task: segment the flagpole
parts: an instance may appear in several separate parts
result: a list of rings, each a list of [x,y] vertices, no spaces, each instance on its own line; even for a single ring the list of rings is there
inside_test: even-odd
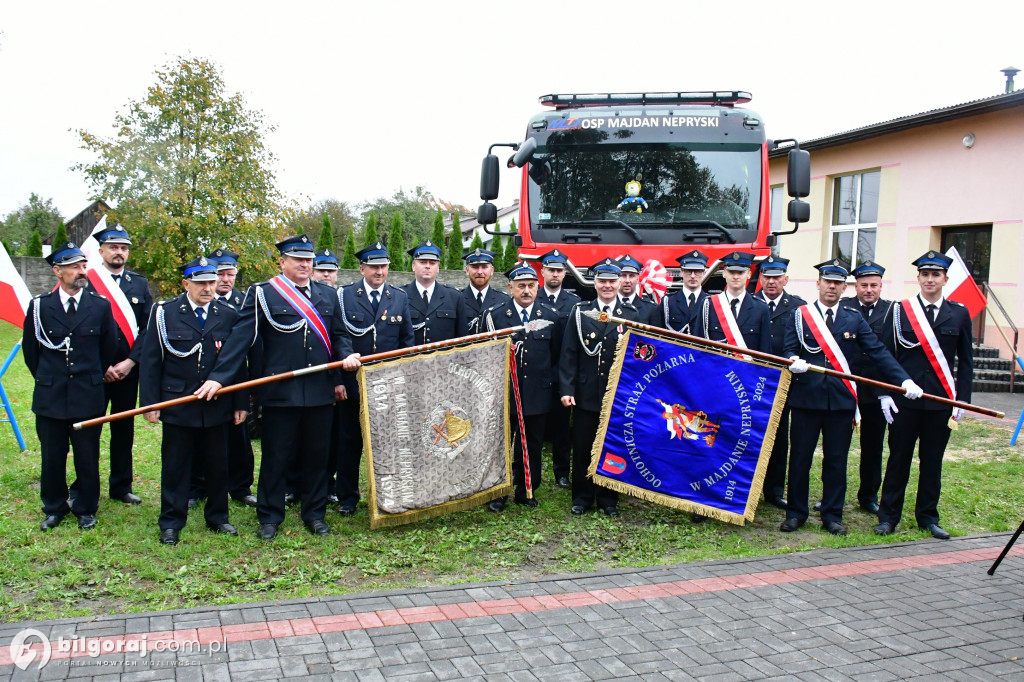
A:
[[[0,402],[6,412],[7,419],[1,421],[6,421],[10,423],[21,451],[25,451],[27,447],[13,412],[11,404],[6,392],[2,385],[2,378],[15,358],[20,349],[22,344],[19,340],[14,346],[4,362],[0,369]]]
[[[402,356],[409,355],[506,336],[524,330],[526,324],[518,326],[400,349],[368,355],[359,358],[362,365]],[[343,367],[343,361],[332,362],[273,375],[222,387],[217,391],[217,395],[237,391],[287,379]],[[109,415],[73,424],[73,429],[78,430],[118,420],[199,400],[194,394]],[[549,321],[533,320],[529,324],[537,328],[553,324]],[[541,321],[547,324],[540,325]]]
[[[650,333],[752,357],[788,367],[793,364],[792,360],[764,352],[743,348],[641,323],[616,317],[609,314],[591,310],[582,314],[602,322],[610,322],[631,327]],[[822,374],[869,385],[901,394],[907,393],[904,388],[872,379],[809,364],[808,369]],[[1003,418],[1005,413],[967,403],[925,393],[922,398],[961,409],[999,418]]]

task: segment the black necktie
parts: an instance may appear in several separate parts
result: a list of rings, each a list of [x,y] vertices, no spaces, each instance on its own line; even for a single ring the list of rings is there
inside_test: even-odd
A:
[[[602,312],[604,312],[606,314],[610,313],[610,307],[607,305],[603,305],[602,308]]]
[[[690,293],[688,297],[688,309],[692,309],[695,303],[696,296],[692,293]]]
[[[874,306],[873,304],[867,305],[869,304],[861,305],[861,311],[862,315],[865,319],[869,319]]]
[[[66,311],[67,315],[70,320],[74,320],[76,316],[77,309],[76,302],[74,298],[69,298],[67,307]]]
[[[929,321],[934,323],[936,314],[936,307],[933,303],[926,306],[926,310],[928,314]]]
[[[733,298],[730,303],[731,308],[734,318],[738,319],[738,310],[739,298]]]
[[[112,275],[112,276],[114,280],[115,284],[119,285],[122,275],[118,274],[114,275]]]
[[[770,301],[768,304],[770,312],[770,314],[774,314],[776,308],[776,304],[775,301]]]
[[[195,313],[201,328],[205,328],[205,310],[201,307],[195,307]]]
[[[423,302],[425,307],[429,306],[429,300],[428,295],[426,290],[424,290],[422,294]]]
[[[371,292],[371,306],[375,314],[378,310],[379,302],[379,293],[375,290]]]
[[[483,302],[483,294],[479,291],[476,296],[477,301],[479,306],[482,308]]]
[[[831,308],[826,310],[825,324],[829,331],[832,329],[834,321],[833,312]]]
[[[556,299],[554,295],[550,294],[548,296],[548,300],[551,305],[554,306],[556,302]]]

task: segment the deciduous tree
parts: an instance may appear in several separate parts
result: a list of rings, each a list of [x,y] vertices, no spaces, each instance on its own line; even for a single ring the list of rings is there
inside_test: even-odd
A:
[[[51,199],[43,199],[33,192],[29,198],[28,203],[21,206],[7,215],[0,224],[0,237],[15,250],[11,255],[25,252],[31,235],[35,230],[39,232],[41,238],[49,236],[63,224],[63,218]]]

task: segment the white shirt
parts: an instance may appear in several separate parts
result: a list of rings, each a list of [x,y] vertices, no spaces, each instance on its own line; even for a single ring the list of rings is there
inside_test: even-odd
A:
[[[823,319],[827,318],[826,311],[831,310],[832,314],[833,322],[836,318],[839,307],[838,301],[834,306],[827,307],[819,300],[815,304],[821,314]]]
[[[436,285],[436,281],[431,283],[431,285],[429,288],[425,288],[416,280],[416,288],[421,299],[425,292],[429,302],[432,298],[433,292]]]
[[[781,301],[783,294],[779,294],[779,296],[773,299],[765,296],[765,303],[770,304],[774,303],[776,308],[777,308]]]
[[[742,307],[743,302],[746,295],[746,291],[741,292],[739,296],[733,296],[727,291],[725,292],[728,304],[731,306],[733,300],[738,300],[739,302],[737,305],[738,308]]]
[[[919,294],[918,297],[926,316],[930,313],[927,308],[928,305],[935,305],[934,313],[930,320],[932,323],[937,318],[942,305],[945,299],[940,297],[940,299],[934,303],[930,303]]]
[[[68,300],[75,299],[76,310],[80,306],[83,290],[78,290],[76,294],[72,295],[66,293],[62,287],[58,287],[59,297],[63,307],[67,312],[68,306]]]
[[[368,296],[373,292],[377,292],[378,301],[382,300],[383,296],[383,285],[379,288],[375,289],[369,285],[367,281],[364,278],[363,282],[363,286],[366,291]],[[372,298],[368,299],[372,301]]]
[[[557,303],[558,297],[561,291],[561,288],[553,291],[548,289],[545,286],[544,292],[545,297],[553,297],[554,299],[553,301],[549,299],[548,300],[552,305]]]
[[[204,305],[200,305],[196,303],[186,294],[186,298],[191,307],[193,314],[197,308],[202,308],[204,312],[204,319],[208,315],[209,311],[209,304]]]
[[[490,285],[485,286],[482,290],[477,290],[471,283],[470,287],[473,293],[473,297],[474,299],[478,298],[478,295],[485,299]]]
[[[533,305],[528,308],[524,309],[525,308],[520,307],[518,303],[513,303],[516,310],[520,320],[522,319],[522,315],[525,309],[527,315],[527,319],[529,319],[532,313],[532,309]]]

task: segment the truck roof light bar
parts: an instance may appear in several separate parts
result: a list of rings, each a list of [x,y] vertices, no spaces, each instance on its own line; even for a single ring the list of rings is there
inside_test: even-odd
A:
[[[749,92],[739,91],[707,91],[705,92],[665,92],[643,93],[596,93],[574,94],[548,94],[539,98],[542,105],[560,109],[603,106],[634,105],[698,104],[732,106],[749,102],[753,98]]]

